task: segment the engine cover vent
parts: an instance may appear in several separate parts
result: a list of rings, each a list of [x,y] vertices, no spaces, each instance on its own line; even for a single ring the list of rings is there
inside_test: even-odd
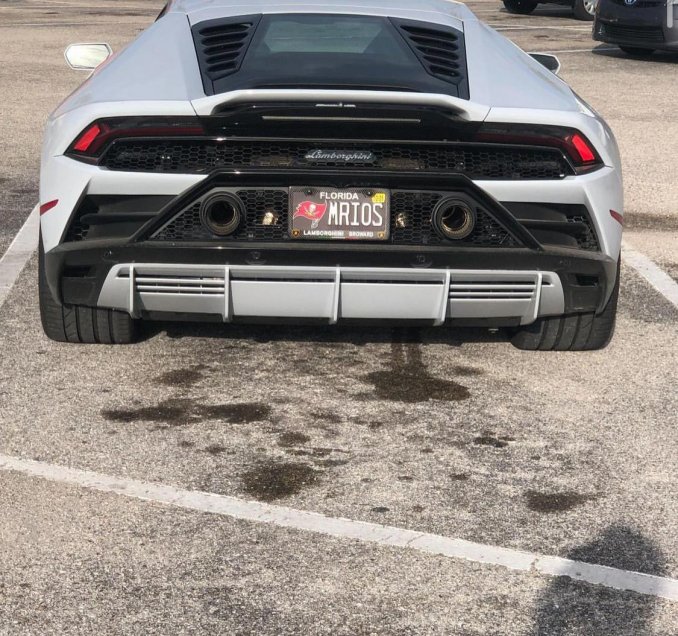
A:
[[[430,24],[407,20],[391,19],[428,72],[436,78],[458,85],[466,82],[466,68],[465,49],[463,33],[451,27],[432,28]]]
[[[229,19],[221,19],[202,22],[193,27],[192,31],[205,91],[209,95],[215,94],[214,83],[238,71],[262,16],[257,14]]]

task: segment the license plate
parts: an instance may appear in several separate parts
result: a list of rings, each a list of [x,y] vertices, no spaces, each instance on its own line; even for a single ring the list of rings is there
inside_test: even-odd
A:
[[[311,187],[307,188],[290,188],[290,235],[293,239],[324,240],[384,241],[389,239],[390,223],[390,192],[382,189],[341,189]]]

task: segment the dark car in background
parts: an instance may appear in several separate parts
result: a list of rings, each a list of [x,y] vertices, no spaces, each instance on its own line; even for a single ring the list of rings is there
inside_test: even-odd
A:
[[[636,56],[648,55],[657,50],[669,50],[678,51],[678,5],[674,5],[672,0],[621,0],[600,0],[592,34],[595,40],[618,45],[626,53]]]
[[[577,20],[592,21],[595,15],[597,0],[554,0],[547,2],[537,2],[533,0],[502,0],[506,10],[510,13],[527,15],[533,12],[539,4],[558,4],[572,7],[574,16]]]

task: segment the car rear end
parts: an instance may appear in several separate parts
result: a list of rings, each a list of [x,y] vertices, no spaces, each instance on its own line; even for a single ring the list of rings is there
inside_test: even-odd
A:
[[[198,20],[191,31],[205,96],[193,102],[195,116],[135,115],[98,117],[80,129],[61,156],[49,158],[43,176],[43,197],[67,187],[77,194],[59,239],[48,244],[45,256],[46,284],[64,306],[103,308],[138,318],[197,318],[224,321],[289,320],[331,323],[363,320],[520,327],[545,317],[600,312],[606,307],[616,282],[622,192],[613,149],[591,141],[601,128],[593,114],[570,113],[564,124],[491,121],[490,108],[472,101],[463,29],[389,16],[333,16],[274,14]]]

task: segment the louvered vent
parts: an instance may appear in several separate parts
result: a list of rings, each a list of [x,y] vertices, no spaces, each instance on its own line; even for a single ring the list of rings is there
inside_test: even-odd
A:
[[[193,27],[193,36],[206,94],[210,95],[215,94],[215,83],[239,70],[255,31],[261,19],[261,14],[233,19],[206,21]]]
[[[429,73],[439,79],[455,84],[459,84],[466,80],[466,69],[464,43],[462,33],[450,27],[434,27],[426,23],[401,20],[392,20]]]

